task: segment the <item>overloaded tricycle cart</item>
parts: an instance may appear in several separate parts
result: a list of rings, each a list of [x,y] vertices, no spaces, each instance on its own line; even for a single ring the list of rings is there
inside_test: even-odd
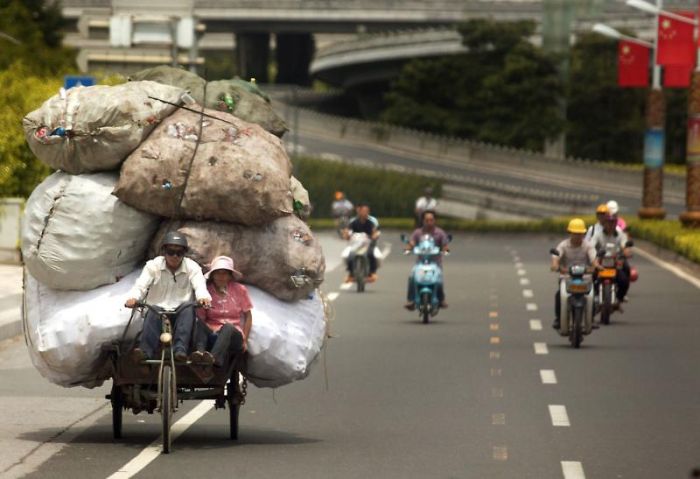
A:
[[[157,314],[161,322],[161,348],[160,359],[145,360],[137,364],[129,354],[134,346],[136,340],[125,340],[132,320],[127,325],[121,340],[115,341],[108,346],[113,383],[111,392],[107,397],[112,403],[112,421],[114,438],[122,438],[122,414],[125,409],[130,409],[136,414],[144,410],[151,414],[155,411],[161,413],[163,453],[169,453],[171,449],[171,428],[173,415],[179,403],[191,399],[214,399],[216,409],[229,407],[230,439],[238,439],[238,428],[239,408],[245,403],[247,381],[241,375],[245,360],[243,353],[229,358],[222,367],[217,367],[195,364],[191,361],[175,362],[172,345],[173,333],[173,319],[182,308],[196,306],[193,302],[185,303],[173,310],[167,310],[141,302],[136,307],[150,310]]]

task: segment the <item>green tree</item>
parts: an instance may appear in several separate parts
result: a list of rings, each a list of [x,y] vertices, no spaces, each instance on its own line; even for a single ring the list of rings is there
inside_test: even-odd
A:
[[[572,50],[567,116],[568,123],[567,140],[567,155],[600,160],[626,162],[640,162],[643,151],[645,89],[619,88],[616,77],[617,42],[592,33],[580,35]]]
[[[565,127],[558,114],[557,99],[563,92],[553,60],[528,41],[536,26],[531,22],[496,22],[485,20],[472,20],[460,28],[464,44],[468,49],[468,53],[450,57],[414,60],[406,65],[386,96],[388,106],[382,114],[383,120],[400,125],[478,140],[540,150],[546,139],[556,137]]]

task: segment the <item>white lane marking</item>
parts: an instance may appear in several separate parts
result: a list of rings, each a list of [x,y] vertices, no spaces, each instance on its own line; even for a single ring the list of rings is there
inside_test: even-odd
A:
[[[700,279],[697,278],[687,273],[681,269],[656,257],[652,254],[636,246],[633,250],[645,258],[660,267],[672,273],[678,277],[688,282],[700,290]]]
[[[534,295],[533,291],[529,289],[526,289],[522,291],[522,293],[524,298],[532,298]]]
[[[492,414],[492,425],[505,425],[506,423],[506,418],[504,413],[494,413],[496,414]]]
[[[517,275],[521,276],[525,276],[527,274],[526,271],[527,270],[522,269],[518,269],[517,271]]]
[[[529,321],[530,327],[530,329],[534,331],[541,331],[542,329],[542,325],[541,320],[537,319],[532,319]]]
[[[518,261],[518,262],[515,263],[514,266],[516,269],[523,269],[524,267],[523,263]]]
[[[143,469],[160,455],[162,450],[161,437],[159,437],[142,451],[140,454],[123,466],[116,472],[106,479],[126,479],[133,476]],[[200,403],[171,427],[171,436],[173,442],[193,424],[202,417],[214,407],[214,400],[205,400]]]
[[[569,427],[570,423],[566,408],[564,405],[549,405],[548,407],[553,427]]]
[[[557,382],[556,375],[554,370],[540,370],[540,374],[541,378],[543,384],[557,384]]]
[[[519,262],[520,261],[520,257],[514,252],[513,259],[515,262]]]
[[[330,301],[334,301],[338,298],[339,294],[338,292],[331,292],[330,294],[329,292],[327,296]]]
[[[546,343],[536,342],[534,345],[535,354],[542,355],[544,355],[548,354],[548,348]]]
[[[342,283],[339,288],[342,290],[348,290],[352,288],[353,287],[353,283]]]
[[[585,476],[581,462],[573,461],[561,461],[562,470],[564,479],[585,479]]]
[[[506,461],[508,458],[508,451],[507,446],[493,446],[493,458],[496,460],[502,461]]]
[[[520,285],[525,286],[530,285],[530,280],[527,278],[520,278]]]
[[[527,303],[526,306],[526,310],[529,311],[537,311],[538,309],[538,307],[536,303]]]

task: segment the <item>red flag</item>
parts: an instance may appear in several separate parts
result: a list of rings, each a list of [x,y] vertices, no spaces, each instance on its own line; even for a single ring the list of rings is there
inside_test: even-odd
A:
[[[693,66],[687,65],[668,65],[664,67],[664,86],[668,88],[686,88],[690,86]]]
[[[618,42],[618,85],[622,87],[647,87],[649,80],[649,59],[650,53],[648,47],[626,40],[622,40]]]
[[[657,29],[658,37],[657,63],[661,65],[694,65],[696,56],[696,46],[694,38],[694,25],[677,20],[660,14],[658,20],[658,25]],[[678,14],[692,19],[696,18],[694,12],[675,12]]]

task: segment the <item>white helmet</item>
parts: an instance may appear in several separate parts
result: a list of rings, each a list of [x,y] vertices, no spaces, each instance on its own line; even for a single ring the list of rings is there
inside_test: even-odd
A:
[[[607,201],[608,213],[612,215],[616,215],[619,211],[619,207],[618,203],[614,200]]]

